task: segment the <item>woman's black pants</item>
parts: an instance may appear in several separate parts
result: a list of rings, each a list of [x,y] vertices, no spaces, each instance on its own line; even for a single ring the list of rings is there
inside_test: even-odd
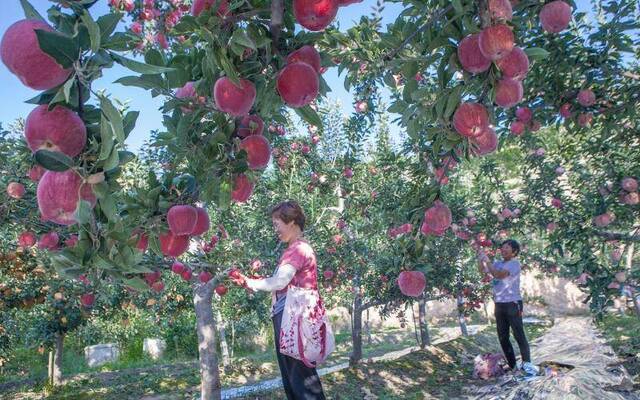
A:
[[[301,361],[280,353],[279,345],[279,341],[281,322],[283,313],[281,312],[273,316],[274,334],[274,339],[277,358],[282,378],[283,386],[288,400],[324,400],[325,398],[319,376],[315,368],[309,368]]]
[[[516,367],[516,358],[509,338],[510,334],[510,327],[518,344],[523,362],[530,362],[530,348],[523,327],[522,316],[523,304],[521,300],[517,302],[499,303],[495,303],[495,314],[498,338],[503,351],[510,368]]]

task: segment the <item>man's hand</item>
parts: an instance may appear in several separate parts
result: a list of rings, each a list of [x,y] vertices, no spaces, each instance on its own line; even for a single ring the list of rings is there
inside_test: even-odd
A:
[[[477,257],[479,261],[489,261],[489,259],[484,249],[480,248],[479,248],[477,252]]]

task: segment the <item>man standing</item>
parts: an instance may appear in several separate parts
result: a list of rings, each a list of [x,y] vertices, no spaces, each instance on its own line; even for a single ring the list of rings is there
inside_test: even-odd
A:
[[[481,248],[478,252],[479,269],[481,273],[490,274],[493,278],[493,297],[495,305],[495,316],[499,341],[509,366],[513,370],[516,366],[516,358],[510,339],[510,327],[518,344],[522,360],[518,368],[522,370],[528,375],[538,375],[538,367],[531,363],[529,345],[524,331],[522,318],[523,310],[523,304],[520,292],[520,277],[521,267],[517,257],[521,248],[516,240],[505,240],[501,245],[500,250],[502,261],[497,260],[492,263]]]

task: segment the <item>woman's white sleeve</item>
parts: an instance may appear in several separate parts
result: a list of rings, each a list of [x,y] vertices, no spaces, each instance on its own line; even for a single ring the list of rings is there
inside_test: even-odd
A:
[[[279,266],[276,274],[271,277],[263,279],[247,279],[247,284],[250,289],[254,290],[271,291],[275,291],[283,289],[290,283],[297,271],[294,267],[288,264]]]

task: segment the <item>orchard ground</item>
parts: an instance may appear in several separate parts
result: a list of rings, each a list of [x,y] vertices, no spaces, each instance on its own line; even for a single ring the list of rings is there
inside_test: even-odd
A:
[[[221,386],[277,376],[270,341],[269,295],[249,291],[244,275],[262,279],[273,273],[283,247],[274,235],[268,210],[282,200],[296,199],[308,217],[295,219],[314,251],[304,256],[318,285],[309,291],[317,305],[347,309],[333,362],[349,361],[350,367],[325,375],[328,396],[354,398],[459,397],[495,386],[469,378],[472,356],[498,348],[492,326],[475,335],[429,347],[429,301],[445,300],[464,335],[468,320],[486,305],[502,274],[488,267],[506,239],[519,239],[518,260],[509,268],[571,282],[589,316],[563,316],[532,344],[550,361],[568,347],[575,365],[564,375],[550,368],[549,390],[562,390],[571,380],[599,398],[621,398],[635,389],[624,368],[625,362],[635,374],[635,323],[625,314],[632,309],[640,319],[640,271],[634,242],[640,242],[640,141],[639,0],[594,2],[592,19],[572,0],[509,1],[378,0],[367,15],[360,0],[143,0],[51,0],[47,11],[20,0],[24,13],[2,35],[2,60],[13,81],[41,92],[0,137],[0,259],[0,366],[11,375],[36,375],[31,393],[14,393],[14,397],[55,396],[59,398],[190,396],[206,400],[221,399]],[[100,79],[117,64],[126,68],[126,76],[116,76],[118,87],[144,89],[145,99],[159,98],[156,130],[141,122],[152,114],[126,106]],[[84,369],[78,355],[83,346],[111,342],[120,345],[121,361],[103,375],[73,375]],[[143,338],[165,337],[170,361],[183,362],[155,369],[141,356]],[[375,306],[408,331],[380,330],[367,342],[368,315]],[[411,331],[423,350],[395,359],[368,359],[409,344]],[[303,318],[326,335],[324,309],[317,307]],[[138,119],[146,140],[137,155],[128,150]],[[596,321],[625,359],[617,360],[596,335]],[[329,95],[340,85],[353,96],[339,106]],[[435,326],[431,335],[442,337],[459,327]],[[359,17],[344,30],[336,15]],[[42,368],[48,358],[47,384],[42,384]],[[282,398],[277,390],[258,397]],[[595,368],[598,380],[584,379]],[[545,304],[557,309],[562,299]]]
[[[321,378],[329,399],[360,399],[364,398],[405,399],[429,397],[439,399],[456,398],[480,387],[494,384],[496,380],[484,381],[472,378],[473,358],[478,354],[500,352],[494,325],[488,324],[483,312],[473,313],[469,322],[480,332],[467,337],[451,338],[460,334],[460,329],[453,317],[443,325],[429,327],[432,341],[438,343],[424,350],[416,349],[411,353],[394,360],[371,362],[371,358],[417,345],[414,331],[390,327],[381,331],[371,332],[371,341],[366,340],[363,357],[365,363],[360,366],[331,373]],[[157,361],[144,357],[127,359],[92,369],[85,367],[83,356],[71,350],[65,354],[64,368],[68,373],[64,386],[47,390],[41,381],[46,377],[44,358],[26,354],[11,365],[22,363],[36,367],[30,374],[4,376],[0,384],[3,389],[2,399],[39,399],[43,388],[50,399],[131,399],[142,398],[147,400],[192,399],[197,393],[199,378],[197,362],[169,356]],[[640,321],[629,311],[621,314],[619,310],[613,310],[597,326],[619,356],[620,363],[627,369],[633,380],[633,390],[640,390],[640,344],[637,337],[628,335],[640,328]],[[234,356],[230,368],[222,372],[223,390],[253,384],[279,377],[276,361],[269,344],[268,351]],[[337,335],[338,348],[324,367],[346,362],[350,353],[349,333]],[[527,324],[526,329],[529,340],[535,343],[553,324],[552,319],[540,324]],[[284,394],[277,390],[272,392],[254,391],[242,399],[280,399]],[[31,379],[31,383],[9,389],[12,380],[23,380],[27,375]],[[133,338],[134,342],[143,338]]]
[[[197,361],[176,361],[166,364],[164,360],[154,361],[145,358],[106,365],[97,369],[104,372],[95,372],[85,367],[75,377],[72,365],[78,366],[85,364],[81,354],[67,352],[65,366],[69,372],[68,380],[64,386],[54,389],[48,398],[55,399],[100,399],[139,398],[152,399],[191,398],[198,389],[199,379]],[[441,395],[454,393],[461,380],[469,384],[483,383],[470,377],[473,366],[468,360],[484,352],[497,352],[499,348],[494,325],[486,325],[485,316],[476,312],[469,321],[480,333],[464,338],[460,337],[460,329],[453,318],[446,324],[429,328],[432,341],[439,343],[429,350],[415,352],[392,361],[365,364],[365,369],[378,371],[371,376],[379,376],[381,370],[394,371],[390,374],[409,379],[407,387],[387,394],[401,398],[424,389],[425,379],[427,387],[436,392],[442,389]],[[253,384],[279,377],[279,370],[270,343],[268,351],[232,357],[232,367],[222,373],[223,390]],[[408,348],[417,346],[415,332],[405,329],[389,327],[381,331],[371,331],[371,341],[366,340],[363,355],[365,360]],[[329,398],[337,398],[335,394],[340,394],[339,398],[350,399],[361,398],[360,385],[363,371],[350,370],[332,373],[323,377]],[[351,351],[349,332],[337,335],[338,348],[323,368],[347,362]],[[36,383],[5,391],[7,398],[27,400],[40,398],[41,383]],[[526,326],[531,341],[540,336],[550,326],[542,324]],[[33,366],[43,362],[43,358],[37,359],[32,358],[23,360]],[[426,366],[436,372],[428,374],[423,373]],[[264,398],[281,398],[281,392]],[[36,380],[41,382],[47,372],[41,371],[42,377]],[[2,387],[8,387],[8,382],[3,378]],[[460,352],[465,354],[463,363],[459,356]],[[248,398],[268,396],[257,394]]]

